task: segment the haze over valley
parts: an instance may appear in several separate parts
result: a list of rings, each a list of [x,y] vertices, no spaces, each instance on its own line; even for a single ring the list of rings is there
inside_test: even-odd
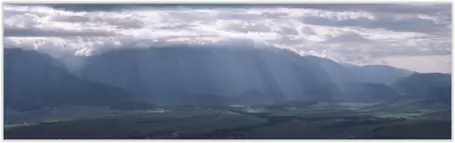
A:
[[[296,6],[284,5],[192,5],[8,5],[4,6],[5,18],[4,73],[5,139],[54,139],[58,138],[71,139],[126,139],[164,138],[185,139],[193,138],[308,139],[348,138],[377,139],[404,138],[451,139],[451,63],[450,16],[450,5],[309,5]]]

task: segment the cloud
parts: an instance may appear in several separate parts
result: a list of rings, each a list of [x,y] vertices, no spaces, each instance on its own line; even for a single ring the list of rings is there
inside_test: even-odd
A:
[[[416,56],[451,55],[451,4],[377,4],[355,5],[348,4],[326,5],[311,4],[303,5],[187,5],[99,5],[64,4],[66,5],[4,5],[4,35],[5,47],[18,47],[38,50],[47,52],[54,56],[71,55],[81,55],[88,56],[112,49],[142,47],[157,45],[177,43],[200,44],[210,44],[237,40],[239,44],[244,40],[249,40],[291,50],[301,54],[309,54],[322,56],[343,62],[356,63],[375,63],[370,59],[392,56]]]

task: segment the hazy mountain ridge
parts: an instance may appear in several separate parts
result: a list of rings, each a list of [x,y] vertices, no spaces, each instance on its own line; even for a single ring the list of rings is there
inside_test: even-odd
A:
[[[373,65],[359,66],[347,64],[341,64],[331,60],[319,57],[313,56],[305,56],[303,57],[317,63],[327,71],[329,72],[329,76],[337,83],[354,82],[359,82],[374,83],[390,85],[394,83],[398,79],[406,77],[414,73],[413,71],[382,65]]]
[[[410,71],[386,66],[363,66],[343,65],[328,59],[311,56],[301,56],[291,51],[271,48],[219,48],[176,46],[173,47],[138,49],[126,49],[108,52],[86,58],[85,65],[81,70],[76,72],[77,76],[73,75],[59,62],[44,54],[33,51],[25,51],[17,49],[5,49],[5,82],[5,99],[12,107],[18,102],[26,102],[22,98],[30,98],[32,103],[36,102],[41,104],[48,103],[75,104],[104,105],[123,104],[119,101],[135,101],[162,106],[213,106],[233,104],[264,104],[288,100],[331,101],[387,101],[411,97],[403,94],[414,94],[403,89],[407,86],[398,85],[413,85],[404,81],[417,75]],[[40,92],[37,97],[32,93],[22,93],[30,88],[34,92]],[[450,77],[448,81],[440,83],[445,88],[450,85]],[[92,101],[82,101],[93,98],[97,99]],[[417,88],[425,85],[420,83]],[[433,91],[440,91],[435,89],[427,89]],[[112,103],[105,102],[112,99]],[[26,82],[33,79],[34,82]],[[444,96],[447,92],[441,92]],[[47,70],[52,72],[41,72]],[[27,77],[25,81],[23,77]]]
[[[172,96],[188,96],[193,97],[197,95],[215,95],[243,102],[258,102],[262,104],[268,102],[277,102],[285,100],[331,100],[338,96],[342,98],[341,94],[352,94],[354,87],[358,86],[368,88],[352,97],[363,96],[367,99],[382,99],[395,96],[389,91],[393,91],[390,87],[382,84],[391,84],[394,80],[405,77],[413,72],[384,66],[346,66],[328,59],[311,56],[301,56],[291,51],[271,48],[222,48],[198,47],[174,46],[164,48],[130,49],[109,52],[89,58],[87,64],[80,74],[81,77],[137,92],[144,97],[154,97],[147,100],[155,104],[165,103],[159,100],[166,100]],[[390,93],[393,95],[377,98],[372,98],[368,96],[377,96],[378,93]],[[343,84],[353,83],[348,91],[341,91],[340,88],[349,88]],[[375,88],[384,89],[384,92],[374,92]],[[249,93],[260,94],[261,99]],[[377,83],[374,85],[362,85],[362,84]],[[110,71],[116,71],[109,74],[105,74]],[[241,98],[246,96],[255,98]],[[373,69],[379,69],[378,73]]]
[[[24,110],[38,109],[44,107],[51,107],[63,105],[77,105],[118,107],[120,108],[130,106],[134,103],[130,98],[130,93],[122,89],[113,87],[106,85],[81,79],[69,73],[62,64],[49,56],[35,51],[26,51],[19,49],[5,49],[5,107]]]
[[[425,98],[429,100],[443,101],[444,102],[450,104],[451,100],[451,74],[432,73],[424,74],[418,73],[414,73],[408,77],[401,79],[392,85],[395,87],[395,88],[404,93],[411,98]]]

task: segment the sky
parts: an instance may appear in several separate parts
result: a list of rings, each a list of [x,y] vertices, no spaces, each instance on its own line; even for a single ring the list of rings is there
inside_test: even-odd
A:
[[[438,4],[421,3],[417,4],[306,4],[280,5],[108,5],[83,5],[79,4],[51,5],[3,5],[4,45],[5,49],[18,47],[26,49],[32,49],[47,53],[55,57],[76,56],[90,56],[114,49],[142,47],[148,47],[165,44],[214,44],[221,43],[251,41],[260,45],[270,45],[276,48],[282,48],[291,50],[301,55],[313,55],[328,58],[340,62],[361,65],[380,64],[403,68],[425,73],[432,72],[451,73],[451,38],[451,4]]]

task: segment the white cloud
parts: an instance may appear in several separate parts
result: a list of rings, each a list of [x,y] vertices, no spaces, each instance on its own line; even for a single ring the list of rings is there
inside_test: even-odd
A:
[[[450,6],[444,5],[318,5],[243,7],[176,7],[167,7],[163,8],[146,6],[106,8],[110,5],[90,7],[54,7],[39,5],[4,5],[5,46],[33,49],[48,52],[55,56],[68,55],[91,55],[107,50],[121,48],[144,47],[166,43],[182,43],[199,44],[216,43],[232,39],[248,39],[282,48],[290,49],[301,54],[310,54],[322,56],[345,62],[355,63],[368,61],[373,58],[393,56],[451,55],[451,32]],[[87,10],[77,10],[83,8]]]
[[[393,66],[400,67],[417,71],[424,73],[441,72],[447,73],[451,73],[452,72],[451,63],[451,55],[437,55],[433,56],[415,56],[393,57],[383,57],[375,59],[372,59],[373,62],[376,62],[376,64],[385,64]],[[385,63],[381,63],[382,60]]]

